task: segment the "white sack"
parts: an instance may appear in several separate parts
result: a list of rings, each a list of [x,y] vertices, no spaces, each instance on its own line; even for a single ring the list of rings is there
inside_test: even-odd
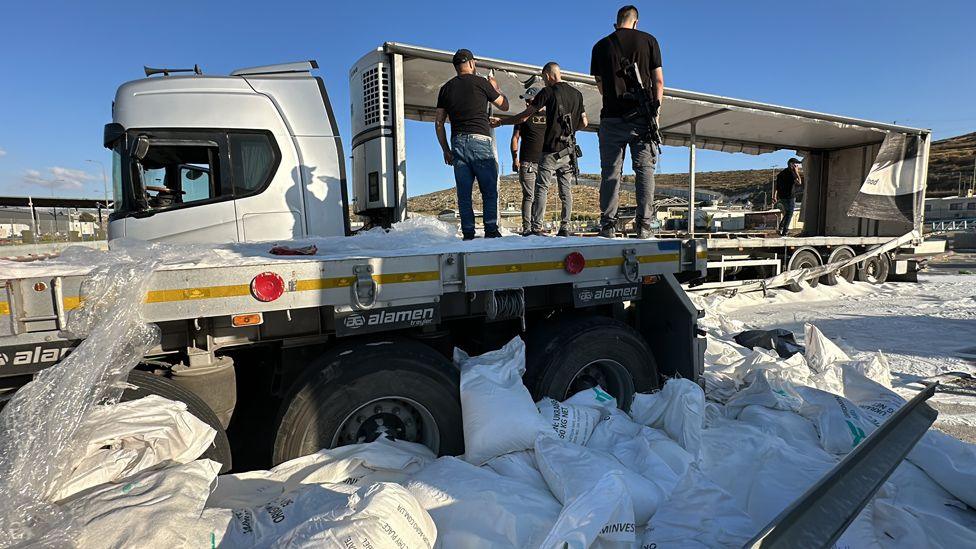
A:
[[[727,492],[734,498],[736,507],[743,510],[750,516],[757,531],[764,526],[798,498],[814,483],[826,474],[836,463],[836,458],[828,454],[818,447],[800,451],[777,437],[769,435],[752,426],[736,420],[724,419],[703,432],[701,471],[711,480]]]
[[[907,459],[922,469],[933,479],[950,493],[972,507],[976,508],[976,445],[962,441],[935,429],[929,429],[908,455]],[[845,365],[844,374],[844,391],[854,403],[858,405],[872,423],[869,433],[889,417],[907,401],[899,395],[861,374],[856,368]]]
[[[545,397],[536,403],[537,409],[551,427],[556,437],[562,440],[566,440],[577,444],[584,445],[601,417],[601,411],[591,407],[580,405],[565,404],[549,397]]]
[[[634,522],[633,505],[621,474],[614,471],[605,474],[591,489],[584,492],[565,505],[550,533],[542,543],[539,549],[629,549],[636,545],[636,526]]]
[[[526,450],[502,455],[489,460],[482,468],[487,468],[504,477],[530,486],[544,492],[548,492],[549,488],[539,470],[532,450]]]
[[[347,499],[346,505],[311,517],[285,535],[272,546],[278,548],[317,547],[340,547],[346,549],[432,549],[438,537],[436,527],[431,517],[405,488],[395,483],[375,483],[361,488]]]
[[[454,359],[461,369],[460,392],[464,436],[466,452],[463,459],[475,465],[480,465],[492,458],[507,453],[532,448],[535,438],[541,434],[551,434],[550,427],[539,413],[527,388],[523,385],[522,376],[525,371],[525,347],[521,338],[516,337],[500,349],[471,358],[458,348],[454,352]]]
[[[315,516],[345,507],[349,498],[359,488],[346,484],[304,484],[263,504],[247,508],[239,508],[232,511],[232,518],[223,538],[223,546],[233,548],[239,547],[260,548],[271,547],[273,543],[293,529]]]
[[[652,518],[643,536],[641,547],[710,549],[716,547],[743,547],[757,531],[751,518],[737,506],[732,496],[708,478],[695,467],[691,467],[679,481],[671,496]]]
[[[795,412],[780,410],[758,405],[750,405],[742,409],[738,414],[737,420],[751,425],[770,435],[778,436],[791,446],[800,449],[810,447],[820,448],[820,439],[812,422]]]
[[[216,435],[215,430],[188,411],[184,403],[166,399],[157,395],[150,395],[136,400],[96,406],[82,426],[80,438],[87,441],[82,453],[74,464],[70,474],[51,499],[57,501],[90,487],[119,480],[164,462],[187,463],[196,459],[210,447]]]
[[[730,398],[726,404],[727,415],[733,418],[737,417],[743,408],[756,405],[775,410],[798,411],[803,404],[802,400],[791,382],[782,379],[773,371],[761,369],[751,372],[746,378],[749,384]]]
[[[815,372],[819,373],[824,371],[829,365],[839,362],[845,362],[850,360],[849,356],[827,337],[813,324],[808,323],[804,325],[806,352],[805,350],[804,356],[809,367]]]
[[[208,507],[243,508],[258,506],[295,489],[302,484],[325,484],[342,483],[352,485],[367,485],[377,482],[403,482],[409,477],[437,458],[425,445],[381,437],[372,442],[348,445],[332,449],[326,449],[285,462],[268,471],[255,471],[219,476],[216,488],[207,503]]]
[[[210,547],[218,541],[223,530],[220,520],[212,521],[201,518],[212,481],[216,477],[221,465],[209,460],[200,460],[168,468],[143,471],[121,482],[112,482],[94,487],[69,497],[60,504],[72,519],[71,529],[77,531],[76,546],[87,548],[169,547]],[[230,517],[227,513],[222,522],[225,526]]]
[[[848,453],[870,434],[876,425],[866,417],[863,410],[846,398],[810,387],[798,387],[797,391],[803,400],[799,413],[812,422],[816,428],[823,448],[830,453],[844,455]]]
[[[535,455],[539,468],[553,495],[563,504],[567,505],[582,494],[592,489],[606,473],[614,471],[620,472],[633,502],[635,522],[639,525],[645,524],[667,495],[657,484],[624,466],[611,454],[598,450],[591,449],[549,437],[538,437],[535,447]]]
[[[635,394],[631,409],[631,416],[635,422],[664,431],[683,448],[696,458],[700,455],[701,435],[704,425],[705,396],[700,386],[688,379],[676,378],[667,381],[661,391],[651,394]]]
[[[427,511],[437,525],[438,545],[444,548],[487,549],[510,547],[518,548],[537,547],[546,537],[562,508],[559,502],[546,490],[540,490],[452,457],[441,457],[408,480],[406,487]]]
[[[618,404],[615,397],[604,390],[601,387],[598,386],[580,391],[571,396],[562,403],[566,405],[585,406],[600,410],[606,410],[618,408]]]

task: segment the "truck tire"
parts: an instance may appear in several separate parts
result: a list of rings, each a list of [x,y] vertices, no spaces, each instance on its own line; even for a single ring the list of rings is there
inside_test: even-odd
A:
[[[873,284],[883,284],[887,280],[891,265],[889,254],[880,254],[880,255],[865,259],[860,265],[857,271],[857,277],[859,281],[867,282]]]
[[[188,411],[215,430],[217,434],[212,445],[201,457],[215,461],[221,464],[221,473],[228,472],[232,466],[232,457],[229,441],[220,420],[210,407],[200,398],[192,392],[165,377],[138,370],[132,370],[128,377],[128,383],[134,387],[124,389],[120,401],[131,401],[150,395],[157,395],[171,400],[183,402],[187,407]]]
[[[279,463],[326,448],[371,441],[383,434],[391,434],[395,438],[424,444],[439,455],[457,455],[463,453],[463,437],[459,388],[459,372],[451,362],[430,347],[409,339],[392,339],[378,342],[348,344],[329,350],[313,362],[306,373],[296,381],[282,406],[273,453],[273,464]]]
[[[824,284],[830,286],[837,285],[840,279],[844,279],[850,282],[854,282],[857,272],[857,268],[856,264],[852,264],[839,270],[824,275],[820,280]],[[848,260],[856,256],[854,252],[850,247],[842,246],[832,250],[827,259],[826,264]]]
[[[598,385],[615,397],[621,409],[628,411],[635,392],[647,392],[658,388],[658,374],[655,360],[644,338],[628,325],[611,318],[596,316],[567,316],[555,319],[528,336],[526,363],[526,377],[536,400],[548,396],[561,401],[582,390]]]
[[[791,270],[805,268],[814,268],[822,265],[819,255],[809,249],[797,251],[790,259],[787,270]],[[791,283],[787,288],[793,292],[800,292],[804,288],[798,283]],[[819,278],[806,280],[810,287],[816,287],[819,283]]]

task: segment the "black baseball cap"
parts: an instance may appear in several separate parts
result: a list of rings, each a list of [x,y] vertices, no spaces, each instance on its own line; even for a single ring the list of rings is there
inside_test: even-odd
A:
[[[791,158],[790,158],[787,163],[791,165],[792,164],[802,164],[802,161],[799,159],[795,157]]]
[[[452,62],[454,66],[457,66],[472,60],[474,59],[473,53],[469,49],[461,49],[457,50],[453,57]]]

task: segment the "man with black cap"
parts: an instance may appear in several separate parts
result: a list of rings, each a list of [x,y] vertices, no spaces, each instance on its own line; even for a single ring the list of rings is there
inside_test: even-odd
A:
[[[548,190],[553,178],[557,179],[560,198],[562,203],[560,225],[557,236],[567,236],[572,209],[571,188],[576,179],[576,160],[575,132],[588,124],[581,93],[569,84],[562,81],[560,66],[555,62],[549,62],[542,68],[542,76],[546,86],[534,98],[522,113],[508,117],[491,119],[492,125],[522,124],[544,108],[546,123],[533,198],[531,226],[528,235],[543,235],[543,221],[545,214]]]
[[[658,145],[646,139],[649,122],[645,117],[638,119],[629,116],[638,107],[638,103],[628,91],[627,83],[620,73],[622,59],[636,64],[642,83],[651,90],[652,100],[659,106],[663,98],[663,73],[660,48],[656,38],[647,33],[637,30],[638,10],[634,5],[627,5],[618,10],[614,32],[597,42],[592,49],[591,74],[595,77],[598,89],[602,95],[602,104],[599,140],[601,163],[601,184],[600,191],[601,227],[600,236],[613,237],[616,221],[625,149],[629,146],[635,178],[637,205],[635,224],[640,239],[652,236],[650,225],[654,195],[654,172],[659,151]]]
[[[801,161],[797,158],[790,158],[787,167],[777,174],[775,182],[773,197],[774,203],[778,202],[783,205],[784,212],[784,216],[779,228],[779,234],[782,236],[787,236],[794,212],[796,203],[794,193],[796,192],[802,195],[802,190]]]
[[[498,170],[488,117],[488,107],[489,103],[506,112],[509,107],[508,99],[501,93],[497,83],[493,77],[483,78],[475,75],[476,63],[473,55],[468,49],[460,49],[453,55],[453,64],[457,75],[442,86],[438,96],[435,125],[436,135],[443,152],[445,163],[454,167],[461,227],[464,240],[472,240],[475,235],[475,220],[472,202],[473,183],[477,179],[483,202],[483,215],[486,238],[500,237],[497,224]],[[448,144],[444,125],[449,118],[451,127],[451,144]]]
[[[546,115],[540,112],[533,115],[524,122],[514,126],[511,142],[512,166],[513,172],[518,174],[522,192],[522,231],[525,235],[531,231],[532,208],[536,176],[538,172],[538,165],[542,152],[543,140],[546,128]],[[525,100],[527,106],[531,105],[531,101],[543,89],[535,85],[534,76],[526,91],[519,97]]]

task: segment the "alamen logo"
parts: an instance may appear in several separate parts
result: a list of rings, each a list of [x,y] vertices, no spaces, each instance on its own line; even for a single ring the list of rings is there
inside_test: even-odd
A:
[[[421,309],[398,311],[379,311],[371,313],[367,316],[367,325],[372,326],[395,323],[406,322],[412,323],[430,321],[434,319],[434,308],[425,308]]]
[[[629,286],[613,288],[602,288],[594,292],[594,296],[593,299],[626,299],[636,297],[638,292],[638,286],[634,285],[635,286]]]

